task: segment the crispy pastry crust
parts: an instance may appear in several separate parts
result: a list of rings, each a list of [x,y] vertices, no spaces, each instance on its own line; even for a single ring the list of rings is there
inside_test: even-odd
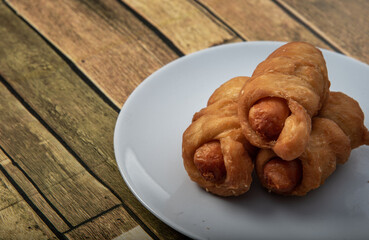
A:
[[[328,79],[325,61],[321,52],[311,44],[300,42],[292,42],[282,46],[275,51],[264,61],[257,66],[252,76],[246,83],[242,89],[238,105],[238,113],[242,130],[247,139],[254,145],[261,148],[271,148],[280,157],[285,160],[292,160],[298,157],[304,150],[308,142],[311,130],[311,118],[317,114],[328,95],[330,83]],[[283,128],[277,140],[267,140],[251,128],[248,118],[250,109],[257,101],[267,97],[277,97],[285,99],[291,112],[290,116],[286,120]]]
[[[212,193],[222,196],[235,196],[240,195],[248,191],[252,180],[253,163],[251,156],[255,155],[256,150],[246,139],[241,131],[237,115],[237,106],[238,94],[245,81],[249,78],[246,77],[238,77],[232,79],[225,83],[213,93],[208,102],[208,106],[194,115],[193,121],[183,134],[182,153],[184,165],[189,177],[203,188]],[[197,149],[204,144],[216,140],[220,142],[226,170],[226,177],[224,181],[220,183],[215,183],[207,181],[203,178],[194,163],[194,154]]]
[[[367,129],[363,124],[364,120],[364,114],[361,109],[358,102],[345,94],[341,92],[330,92],[329,97],[326,104],[322,108],[318,115],[320,117],[329,119],[337,123],[344,132],[350,139],[350,144],[352,149],[356,148],[364,144],[369,145],[369,133]]]
[[[285,194],[300,196],[306,195],[310,191],[317,188],[335,171],[337,163],[341,164],[345,163],[348,159],[352,149],[364,144],[369,145],[369,133],[364,124],[364,115],[359,105],[355,100],[344,94],[339,92],[331,92],[328,100],[321,110],[318,116],[313,119],[312,130],[307,147],[303,153],[298,159],[300,159],[303,167],[302,181],[292,192]],[[258,154],[255,165],[257,174],[260,179],[263,177],[263,172],[264,166],[268,161],[277,155],[269,149],[263,149]]]

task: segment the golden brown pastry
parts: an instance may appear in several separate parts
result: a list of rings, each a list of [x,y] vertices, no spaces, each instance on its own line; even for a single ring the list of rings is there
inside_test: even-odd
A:
[[[364,144],[369,145],[369,133],[367,129],[364,125],[364,115],[359,105],[355,100],[340,92],[331,92],[327,101],[320,111],[318,116],[313,118],[312,125],[312,130],[307,147],[302,155],[292,161],[285,161],[278,157],[274,152],[269,149],[264,149],[259,152],[256,161],[256,168],[257,174],[263,186],[273,192],[286,195],[290,195],[303,196],[308,192],[319,187],[335,170],[337,163],[342,164],[348,160],[351,150]]]
[[[252,180],[251,176],[253,169],[253,162],[251,157],[255,155],[256,149],[246,139],[242,133],[237,114],[237,106],[238,94],[248,77],[238,77],[230,80],[217,89],[210,98],[208,102],[208,106],[194,115],[193,121],[183,134],[182,153],[185,168],[190,178],[211,193],[222,196],[235,196],[240,195],[248,191]]]
[[[316,115],[322,106],[328,95],[330,83],[328,79],[326,65],[321,51],[310,44],[302,42],[292,42],[282,46],[269,55],[268,58],[257,66],[252,76],[246,83],[242,89],[239,101],[238,110],[241,127],[244,134],[251,144],[261,148],[272,148],[276,155],[286,160],[292,160],[298,157],[305,149],[308,142],[311,130],[311,118]]]

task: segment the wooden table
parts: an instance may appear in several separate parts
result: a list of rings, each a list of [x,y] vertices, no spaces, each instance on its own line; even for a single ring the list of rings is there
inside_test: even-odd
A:
[[[251,0],[62,0],[6,0],[0,2],[0,206],[0,239],[181,239],[186,237],[169,227],[144,208],[129,190],[118,171],[113,148],[113,131],[119,111],[129,95],[146,77],[166,64],[184,55],[216,45],[245,41],[267,40],[290,41],[303,40],[324,48],[345,54],[369,64],[369,1],[363,0],[345,1]]]

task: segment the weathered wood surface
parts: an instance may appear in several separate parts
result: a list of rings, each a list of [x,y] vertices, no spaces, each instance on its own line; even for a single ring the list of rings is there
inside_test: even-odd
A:
[[[36,113],[52,130],[71,152],[74,158],[72,165],[80,164],[111,189],[148,227],[151,231],[163,238],[178,238],[182,236],[160,221],[144,208],[127,188],[116,166],[113,148],[113,133],[116,120],[117,112],[106,104],[101,97],[92,90],[47,44],[12,12],[1,4],[0,11],[0,35],[5,37],[0,41],[0,72],[5,80]],[[39,146],[45,149],[34,149],[42,154],[52,146],[52,142],[45,141]],[[75,176],[78,172],[68,174],[61,174],[64,178]],[[67,166],[72,171],[77,171],[81,167]],[[11,143],[6,141],[11,151],[13,149]],[[19,136],[14,135],[15,141]]]
[[[369,1],[365,0],[356,0],[352,1],[340,0],[326,0],[322,1],[316,0],[303,1],[293,0],[278,0],[281,4],[294,14],[300,19],[339,49],[341,51],[346,54],[369,64],[369,45],[367,44],[369,36]]]
[[[228,42],[241,41],[236,35],[199,5],[191,0],[122,0],[158,29],[184,53],[186,54],[201,50],[210,46],[217,45]],[[230,4],[228,2],[224,5]]]
[[[10,0],[6,2],[28,22],[61,51],[113,101],[120,108],[128,96],[139,83],[160,67],[178,57],[162,40],[116,0],[81,1],[67,0],[60,1],[38,0],[33,1],[23,0]]]
[[[54,226],[57,231],[62,232],[69,230],[70,227],[56,211],[57,210],[53,209],[44,197],[38,190],[38,187],[34,185],[24,173],[17,163],[9,159],[1,149],[0,152],[0,157],[2,156],[6,157],[0,163],[2,170],[6,172],[8,177],[11,178],[18,187],[22,193],[24,198],[26,198],[46,217],[52,226]]]
[[[51,134],[37,119],[32,116],[10,92],[2,85],[0,85],[0,144],[4,150],[16,163],[33,182],[46,197],[66,218],[73,226],[92,217],[103,211],[121,203],[115,196],[84,169],[80,164]]]
[[[2,150],[0,150],[0,239],[57,239],[57,237],[44,222],[27,203],[13,185],[7,178],[8,173],[5,167],[12,163]]]
[[[0,145],[34,182],[42,193],[51,196],[49,200],[55,204],[59,205],[59,211],[67,213],[66,218],[74,225],[86,220],[92,217],[100,212],[120,203],[118,199],[107,189],[92,176],[86,172],[86,170],[73,156],[36,118],[32,116],[14,96],[6,89],[4,85],[0,85],[1,106],[0,111]],[[92,204],[96,207],[91,208]],[[32,79],[28,78],[28,82]]]
[[[82,225],[75,229],[66,233],[66,236],[71,239],[94,239],[98,240],[103,239],[109,239],[120,238],[126,240],[130,240],[139,239],[141,240],[152,239],[149,235],[138,226],[132,225],[132,222],[130,220],[130,216],[126,214],[124,208],[119,207],[110,211],[87,223]]]
[[[63,218],[66,223],[69,227],[73,227],[92,218],[101,213],[121,203],[115,196],[84,169],[74,158],[41,124],[38,120],[34,118],[8,90],[1,83],[0,88],[0,94],[2,97],[0,101],[0,144],[21,171],[15,171],[3,165],[3,169],[9,169],[8,173],[20,188],[24,189],[24,194],[32,200],[32,196],[35,192],[35,189],[29,187],[29,181],[18,181],[22,174],[33,180],[32,184],[37,187],[37,191]],[[130,217],[126,220],[133,226],[137,226],[135,220]],[[42,213],[48,218],[48,212],[45,206]],[[23,138],[23,142],[18,140]],[[126,212],[125,215],[130,216]]]
[[[225,2],[221,0],[198,0],[200,2],[225,22],[241,36],[245,39],[251,41],[269,40],[276,41],[306,41],[323,48],[329,48],[329,46],[300,23],[290,16],[277,5],[273,2],[268,0],[234,0]]]

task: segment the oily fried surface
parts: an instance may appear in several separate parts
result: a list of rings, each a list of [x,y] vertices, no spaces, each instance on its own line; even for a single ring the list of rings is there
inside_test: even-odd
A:
[[[310,44],[301,42],[293,42],[284,45],[271,54],[268,58],[257,66],[252,76],[242,88],[238,104],[238,113],[242,130],[247,139],[254,145],[258,147],[273,149],[280,158],[291,160],[299,156],[304,150],[307,144],[311,129],[311,118],[317,114],[328,95],[330,83],[328,79],[325,61],[321,52],[316,48]],[[291,113],[288,118],[286,118],[284,126],[277,139],[270,140],[252,128],[249,119],[249,112],[253,105],[259,101],[269,97],[282,98],[286,101]]]
[[[317,188],[322,185],[327,178],[335,171],[336,165],[345,163],[349,158],[352,149],[364,144],[369,144],[368,137],[369,133],[364,124],[364,116],[358,103],[350,97],[340,92],[330,92],[328,99],[317,116],[313,118],[312,125],[312,129],[307,146],[304,151],[298,158],[302,165],[302,177],[301,182],[292,190],[281,194],[302,196],[312,190]],[[272,150],[264,149],[259,152],[255,163],[258,176],[261,179],[265,178],[265,175],[271,174],[265,167],[269,161],[275,158],[276,154]],[[266,182],[262,181],[263,186],[273,191],[272,187]],[[284,173],[274,167],[273,171],[277,171],[279,175]]]
[[[237,104],[238,94],[244,83],[249,78],[245,77],[233,78],[218,88],[209,99],[209,105],[194,115],[193,121],[183,134],[182,153],[184,165],[189,177],[203,188],[212,193],[222,196],[236,196],[244,193],[248,191],[252,180],[253,162],[251,157],[255,155],[256,148],[251,145],[242,134],[238,119],[237,110]]]

